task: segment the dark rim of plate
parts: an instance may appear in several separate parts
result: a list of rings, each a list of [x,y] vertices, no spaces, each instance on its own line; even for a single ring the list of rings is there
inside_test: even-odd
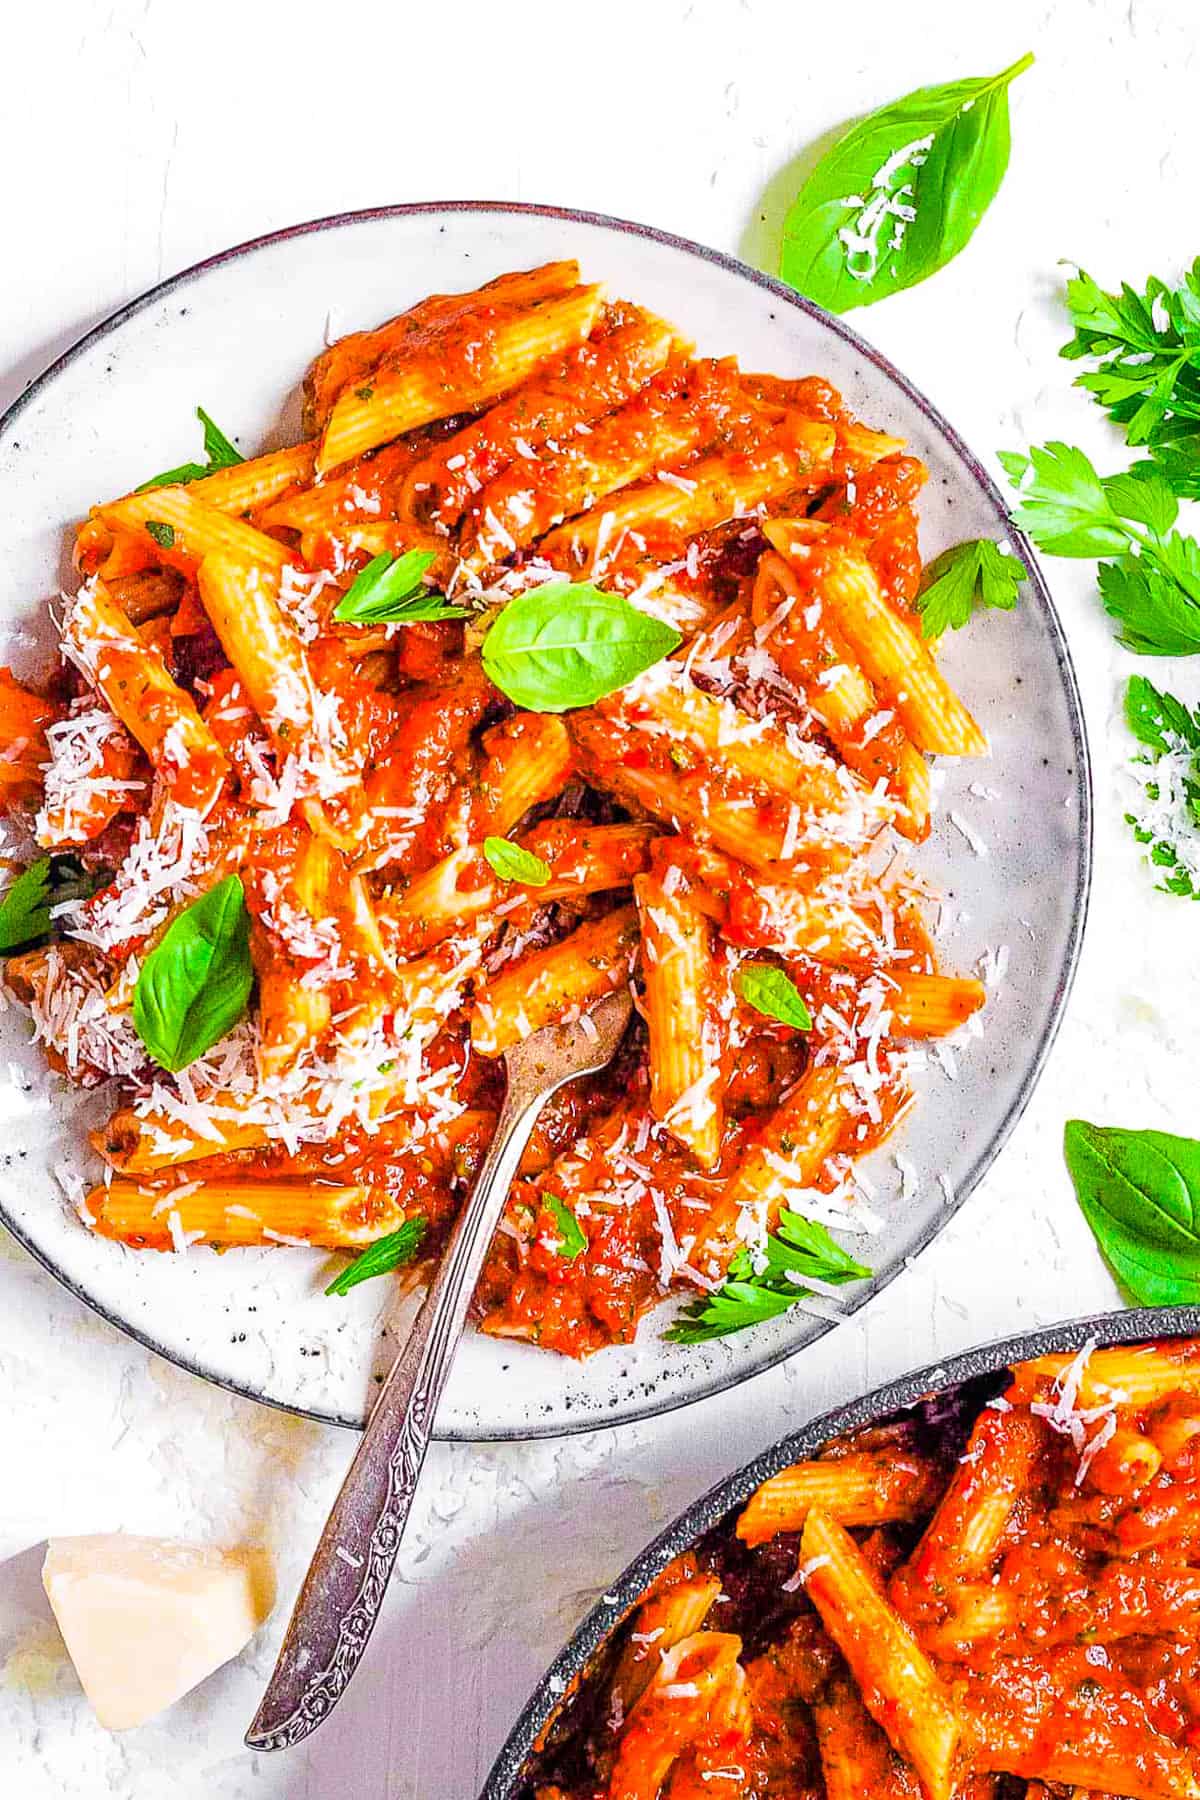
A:
[[[499,1753],[477,1800],[526,1800],[520,1788],[529,1773],[527,1762],[538,1740],[602,1648],[665,1566],[744,1502],[762,1482],[789,1465],[812,1455],[832,1438],[902,1413],[926,1396],[949,1391],[972,1379],[997,1373],[1009,1365],[1050,1353],[1078,1351],[1092,1337],[1101,1346],[1196,1335],[1200,1332],[1200,1305],[1160,1308],[1143,1308],[1068,1321],[978,1346],[905,1375],[809,1422],[718,1483],[677,1517],[621,1574],[588,1614],[540,1682]]]
[[[735,274],[839,336],[864,360],[895,383],[950,446],[1001,517],[1026,566],[1038,606],[1048,626],[1069,712],[1079,805],[1079,854],[1074,876],[1072,926],[1047,1023],[1013,1101],[989,1143],[957,1187],[953,1204],[942,1207],[913,1244],[908,1256],[920,1255],[975,1189],[1003,1147],[1027,1105],[1058,1032],[1076,972],[1086,918],[1092,871],[1092,776],[1077,679],[1057,611],[1028,539],[1009,519],[1005,500],[984,466],[930,400],[881,353],[848,326],[780,281],[724,253],[655,227],[584,210],[506,201],[429,201],[383,206],[334,214],[261,235],[198,262],[155,285],[96,325],[49,365],[0,416],[1,440],[28,406],[67,365],[141,311],[218,268],[266,248],[306,236],[395,217],[498,214],[536,217],[586,225],[652,240]],[[600,1409],[580,1408],[578,1416],[562,1423],[535,1420],[499,1431],[434,1430],[434,1438],[467,1443],[563,1437],[654,1417],[725,1391],[785,1360],[797,1347],[786,1342],[766,1348],[748,1364],[717,1373],[696,1391],[656,1397],[654,1381],[643,1382],[644,1400],[611,1422]],[[82,1303],[121,1332],[182,1369],[238,1395],[317,1422],[362,1430],[363,1419],[282,1402],[204,1367],[115,1315],[65,1272],[26,1235],[0,1201],[0,1221],[37,1261]],[[823,1322],[805,1340],[813,1344],[890,1284],[906,1263],[902,1260],[846,1298],[842,1319]]]

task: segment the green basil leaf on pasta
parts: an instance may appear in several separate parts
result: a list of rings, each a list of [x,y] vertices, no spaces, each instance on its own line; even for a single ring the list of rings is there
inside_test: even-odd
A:
[[[249,947],[249,921],[241,878],[232,874],[189,906],[171,925],[143,962],[134,991],[132,1020],[151,1058],[173,1073],[188,1066],[229,1032],[247,1010],[254,978]]]
[[[362,624],[432,622],[466,617],[464,609],[449,605],[443,596],[425,587],[423,577],[435,559],[432,552],[408,551],[396,556],[385,552],[373,558],[358,574],[334,610],[333,617],[339,622]]]
[[[363,1281],[389,1273],[412,1262],[416,1256],[427,1231],[427,1220],[418,1216],[407,1220],[395,1231],[371,1244],[333,1280],[325,1290],[326,1296],[344,1296]]]
[[[813,1022],[809,1008],[790,977],[776,965],[763,962],[750,962],[742,965],[736,976],[736,986],[743,1000],[759,1013],[802,1031],[811,1031]]]
[[[483,853],[488,864],[502,880],[537,887],[545,885],[550,880],[551,870],[548,863],[522,846],[502,837],[489,837],[484,840]]]
[[[246,460],[202,407],[197,407],[196,414],[202,425],[206,463],[188,462],[168,470],[142,483],[136,491],[143,492],[168,485],[183,485],[205,477],[219,469],[238,465]]]
[[[997,75],[920,89],[864,118],[841,137],[805,180],[786,217],[781,263],[782,278],[806,296],[836,314],[871,303],[926,279],[963,250],[998,190],[1008,165],[1010,146],[1008,87],[1034,60],[1029,54]]]
[[[518,706],[534,711],[557,712],[587,706],[621,688],[676,649],[682,638],[671,626],[641,612],[620,595],[604,592],[589,583],[575,584],[554,580],[522,594],[505,605],[483,639],[482,660],[490,680]]]

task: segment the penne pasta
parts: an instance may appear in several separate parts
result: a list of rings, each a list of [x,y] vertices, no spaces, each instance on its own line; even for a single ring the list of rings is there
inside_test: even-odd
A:
[[[639,875],[634,883],[641,939],[645,1014],[649,1036],[650,1104],[653,1113],[705,1169],[713,1169],[720,1159],[724,1129],[722,1050],[717,973],[712,950],[709,922],[684,895],[666,892],[661,881],[650,875]]]
[[[320,441],[316,462],[317,473],[324,474],[375,447],[428,422],[480,406],[526,379],[541,363],[587,337],[595,324],[602,296],[600,287],[579,287],[513,311],[510,318],[468,356],[460,351],[457,369],[451,362],[449,378],[446,357],[449,342],[439,343],[436,336],[416,354],[391,351],[361,386],[341,392],[335,402]]]
[[[518,962],[476,990],[470,1036],[475,1049],[485,1056],[499,1056],[509,1047],[549,1023],[586,1009],[629,979],[638,946],[637,911],[628,905],[578,927],[569,937]]]
[[[950,1800],[963,1769],[965,1749],[962,1729],[950,1695],[908,1628],[880,1594],[855,1545],[844,1529],[819,1508],[810,1509],[800,1542],[806,1592],[853,1674],[867,1710],[885,1732],[896,1752],[914,1767],[930,1800]]]
[[[121,1177],[91,1190],[84,1204],[96,1234],[140,1248],[171,1250],[189,1242],[223,1246],[292,1243],[330,1248],[362,1247],[397,1229],[404,1219],[403,1207],[382,1188],[317,1181],[253,1179],[219,1176],[201,1182],[151,1186]]]
[[[810,1510],[815,1506],[846,1528],[913,1521],[927,1513],[941,1488],[937,1467],[919,1455],[866,1451],[796,1465],[767,1480],[759,1487],[739,1516],[736,1535],[750,1547],[766,1542],[781,1533],[802,1530]]]

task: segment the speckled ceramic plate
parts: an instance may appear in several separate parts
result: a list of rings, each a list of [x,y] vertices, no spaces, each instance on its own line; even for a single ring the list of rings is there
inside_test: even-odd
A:
[[[613,1581],[541,1681],[500,1752],[478,1800],[532,1800],[540,1767],[534,1747],[560,1744],[570,1729],[570,1713],[578,1685],[603,1658],[609,1639],[666,1565],[740,1508],[761,1483],[793,1463],[815,1456],[832,1438],[867,1427],[888,1424],[918,1412],[940,1422],[958,1406],[971,1418],[1003,1387],[999,1373],[1015,1363],[1054,1353],[1075,1353],[1093,1338],[1099,1347],[1200,1334],[1200,1306],[1142,1309],[1072,1321],[978,1347],[889,1383],[801,1427],[710,1490],[683,1513]]]
[[[932,472],[922,503],[922,548],[928,557],[959,539],[1011,531],[997,489],[932,404],[856,334],[776,282],[720,254],[650,229],[582,213],[506,205],[448,204],[394,208],[330,219],[243,245],[165,282],[89,334],[29,388],[0,424],[0,625],[19,673],[44,667],[53,643],[44,602],[67,577],[65,528],[93,504],[186,455],[198,401],[248,448],[270,447],[298,436],[297,380],[326,334],[372,324],[433,291],[464,289],[505,270],[574,255],[586,273],[679,323],[704,353],[735,353],[747,368],[827,375],[869,423],[904,436]],[[1007,969],[986,1010],[986,1036],[957,1046],[958,1080],[930,1072],[937,1103],[918,1106],[892,1144],[867,1167],[889,1226],[871,1245],[876,1278],[854,1291],[846,1310],[861,1304],[927,1244],[981,1178],[1026,1104],[1062,1013],[1082,932],[1090,863],[1089,782],[1083,728],[1070,660],[1046,587],[1030,556],[1031,581],[1017,610],[991,614],[946,645],[945,666],[992,740],[989,764],[945,764],[938,821],[920,862],[953,914],[940,939],[947,968],[964,971],[1006,947]],[[84,1103],[46,1090],[21,1017],[0,1018],[0,1061],[23,1075],[4,1092],[0,1214],[23,1243],[94,1309],[175,1362],[256,1398],[331,1421],[357,1426],[403,1321],[385,1322],[383,1284],[365,1284],[345,1302],[324,1299],[328,1259],[300,1250],[138,1254],[90,1236],[64,1204],[53,1170],[79,1160]],[[729,1341],[687,1350],[662,1342],[663,1313],[645,1320],[637,1342],[576,1365],[530,1348],[471,1336],[463,1344],[438,1423],[441,1436],[470,1439],[549,1435],[651,1415],[742,1380],[828,1330],[825,1320],[800,1312]],[[918,1190],[904,1199],[891,1153],[898,1148],[920,1173]]]

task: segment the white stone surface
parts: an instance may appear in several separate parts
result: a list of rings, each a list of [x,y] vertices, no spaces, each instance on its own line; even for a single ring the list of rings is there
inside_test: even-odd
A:
[[[997,69],[1031,47],[1039,62],[1014,91],[1014,161],[1001,196],[968,253],[933,282],[855,319],[982,450],[1066,435],[1116,466],[1120,449],[1054,354],[1064,336],[1057,259],[1075,257],[1106,279],[1175,272],[1200,249],[1190,230],[1200,153],[1195,0],[1013,0],[1003,9],[926,0],[821,10],[800,0],[613,0],[599,13],[540,3],[417,9],[371,0],[350,8],[62,0],[6,17],[0,308],[0,405],[88,326],[163,275],[244,237],[326,212],[407,198],[490,197],[569,203],[655,223],[765,262],[805,149],[846,119],[919,84]],[[1083,964],[1060,1041],[1029,1111],[991,1177],[930,1251],[852,1324],[741,1390],[654,1423],[549,1445],[438,1448],[369,1660],[332,1722],[291,1758],[250,1757],[240,1742],[283,1624],[155,1725],[110,1738],[89,1717],[42,1597],[37,1572],[47,1534],[110,1530],[264,1541],[278,1553],[282,1594],[291,1593],[351,1448],[349,1438],[235,1400],[156,1360],[92,1318],[7,1239],[0,1244],[0,1787],[17,1800],[175,1797],[201,1800],[469,1800],[535,1679],[593,1598],[680,1506],[798,1421],[905,1368],[1007,1330],[1117,1304],[1070,1194],[1058,1147],[1064,1117],[1198,1131],[1194,1073],[1200,1048],[1200,909],[1154,894],[1122,824],[1120,690],[1136,663],[1115,645],[1083,564],[1049,567],[1083,686],[1096,768],[1097,876]],[[1192,702],[1200,696],[1197,669],[1149,666]]]

